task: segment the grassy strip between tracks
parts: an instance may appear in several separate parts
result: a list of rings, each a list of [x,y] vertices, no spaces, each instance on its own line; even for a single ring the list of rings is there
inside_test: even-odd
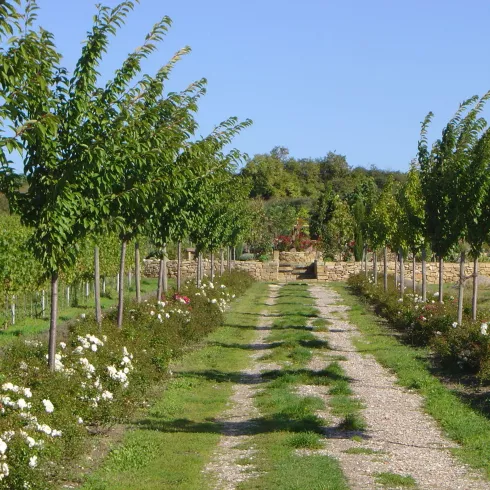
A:
[[[348,489],[346,481],[336,460],[314,450],[324,448],[324,428],[326,421],[320,418],[316,412],[325,408],[323,400],[315,396],[300,396],[297,392],[298,385],[329,385],[331,390],[340,379],[337,367],[331,364],[320,371],[309,370],[307,365],[314,354],[328,349],[328,344],[316,338],[308,327],[308,320],[313,320],[318,313],[306,285],[290,284],[281,289],[276,305],[271,309],[276,315],[268,341],[272,351],[264,356],[265,360],[280,363],[281,369],[264,373],[264,379],[269,380],[257,396],[257,405],[262,415],[258,422],[258,433],[249,444],[259,452],[250,461],[260,476],[245,481],[237,486],[241,489],[293,490],[306,489],[318,490],[323,489],[339,490]]]
[[[397,340],[389,329],[374,313],[370,312],[365,304],[357,297],[350,293],[347,285],[343,283],[330,283],[331,287],[340,294],[345,304],[351,308],[348,313],[350,321],[355,324],[363,335],[356,342],[356,346],[361,352],[372,355],[384,366],[395,372],[401,385],[418,391],[425,398],[425,409],[441,426],[449,438],[460,444],[459,448],[453,450],[455,454],[468,464],[476,468],[483,469],[490,478],[490,421],[483,415],[474,411],[430,373],[428,365],[424,360],[425,352],[402,344]]]

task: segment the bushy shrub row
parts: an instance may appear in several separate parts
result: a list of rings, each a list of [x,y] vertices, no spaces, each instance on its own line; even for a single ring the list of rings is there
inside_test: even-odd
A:
[[[376,313],[388,320],[389,324],[401,332],[406,341],[419,346],[430,346],[440,362],[449,368],[477,375],[484,382],[490,382],[490,343],[487,320],[489,316],[488,310],[480,309],[477,321],[471,321],[470,308],[466,307],[462,325],[457,323],[457,300],[450,295],[444,303],[438,302],[438,292],[424,302],[419,294],[406,293],[402,299],[392,283],[385,293],[382,285],[375,284],[363,274],[358,274],[350,277],[348,283],[355,293],[365,298],[374,306]]]
[[[53,374],[47,369],[46,342],[36,339],[20,340],[3,351],[0,360],[0,489],[47,489],[65,476],[63,468],[80,455],[92,434],[98,433],[112,424],[126,421],[136,409],[145,403],[149,387],[161,380],[168,374],[169,362],[176,357],[188,346],[222,324],[224,311],[235,296],[243,293],[253,280],[249,275],[236,271],[223,275],[216,283],[204,282],[200,288],[188,282],[180,294],[172,293],[156,303],[146,301],[140,305],[130,304],[125,311],[126,322],[121,330],[116,328],[115,311],[108,314],[100,328],[89,318],[80,319],[71,326],[58,346],[56,358],[56,370]]]

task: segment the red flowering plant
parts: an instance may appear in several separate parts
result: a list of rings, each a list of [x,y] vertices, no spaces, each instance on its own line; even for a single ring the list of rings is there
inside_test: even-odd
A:
[[[191,301],[189,297],[176,293],[173,297],[174,300],[187,305],[190,304],[190,300]]]

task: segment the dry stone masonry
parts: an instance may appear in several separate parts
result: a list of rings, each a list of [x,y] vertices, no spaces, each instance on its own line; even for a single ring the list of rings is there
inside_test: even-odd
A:
[[[246,271],[258,280],[268,282],[272,281],[287,282],[298,280],[315,280],[322,282],[347,280],[350,275],[361,272],[362,262],[324,262],[313,252],[276,252],[273,260],[268,262],[252,261],[235,261],[233,267],[238,270]],[[444,281],[448,283],[456,283],[459,279],[459,264],[446,262],[444,266]],[[147,277],[158,277],[159,269],[159,261],[155,259],[144,260],[143,274]],[[196,260],[182,260],[182,275],[183,279],[195,277],[196,272]],[[438,280],[438,264],[434,262],[427,262],[427,279],[429,284],[436,284]],[[168,260],[167,265],[169,277],[175,278],[177,273],[177,260]],[[490,263],[479,263],[479,275],[490,277]],[[405,280],[412,280],[412,262],[405,262]],[[421,282],[421,263],[416,263],[416,281]],[[388,261],[388,274],[394,274],[395,261]],[[464,275],[470,276],[472,272],[472,263],[467,263]],[[205,275],[210,273],[210,260],[204,260]],[[220,265],[218,259],[215,259],[215,273],[218,274]],[[380,260],[378,267],[379,272],[382,273],[383,264]],[[367,266],[372,269],[372,263]]]

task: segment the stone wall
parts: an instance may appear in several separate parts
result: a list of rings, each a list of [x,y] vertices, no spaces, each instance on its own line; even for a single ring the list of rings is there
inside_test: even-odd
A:
[[[315,262],[315,275],[319,281],[337,281],[346,280],[350,275],[355,274],[361,271],[361,262]],[[444,265],[444,282],[449,283],[457,283],[459,280],[459,263],[450,263],[446,262]],[[438,281],[438,262],[427,262],[426,266],[427,282],[435,285]],[[479,274],[483,276],[490,276],[490,263],[479,263]],[[404,262],[405,279],[412,281],[412,262]],[[422,278],[421,264],[417,261],[415,275],[415,280],[420,282]],[[472,274],[473,270],[473,264],[467,263],[465,269],[465,275],[468,276]],[[388,264],[388,274],[394,274],[395,268],[395,262],[391,260]],[[378,262],[378,270],[379,274],[383,274],[383,261]],[[368,270],[372,271],[373,263],[368,263]]]
[[[320,252],[313,251],[311,252],[276,252],[275,259],[282,263],[295,264],[297,263],[302,264],[312,264],[316,260],[321,260],[322,256]]]
[[[297,280],[310,279],[308,272],[312,267],[311,276],[319,281],[338,281],[347,280],[350,275],[361,272],[361,262],[324,262],[314,261],[314,267],[307,263],[269,261],[271,262],[247,261],[234,261],[234,268],[248,272],[259,281],[272,281],[287,282]],[[459,263],[444,263],[444,282],[449,283],[456,283],[459,278]],[[159,269],[159,261],[154,259],[144,260],[143,275],[147,277],[158,277]],[[196,261],[182,260],[182,279],[195,278],[196,270]],[[438,262],[428,262],[426,267],[428,283],[434,284],[438,283]],[[175,278],[177,271],[177,261],[171,259],[167,264],[169,277]],[[490,277],[490,263],[479,263],[479,274]],[[407,261],[404,265],[406,280],[412,280],[412,263]],[[421,282],[421,263],[416,263],[416,281]],[[204,266],[205,276],[210,274],[210,260],[204,260]],[[389,261],[388,266],[388,273],[394,275],[395,261]],[[472,264],[467,262],[465,272],[467,276],[472,275]],[[383,272],[383,264],[381,260],[378,264],[378,271],[381,276]],[[215,273],[219,274],[219,260],[215,260]],[[368,263],[368,270],[372,271],[372,262]]]
[[[279,281],[278,273],[279,264],[273,261],[269,262],[249,261],[235,261],[234,265],[234,269],[246,271],[259,281]],[[143,275],[147,277],[158,277],[159,271],[159,261],[155,259],[143,260]],[[196,274],[197,261],[182,260],[181,273],[183,279],[194,278]],[[177,272],[177,260],[167,260],[168,277],[176,278]],[[209,260],[203,260],[204,275],[210,275],[211,265]],[[214,268],[216,276],[219,273],[220,265],[219,260],[215,260]]]

